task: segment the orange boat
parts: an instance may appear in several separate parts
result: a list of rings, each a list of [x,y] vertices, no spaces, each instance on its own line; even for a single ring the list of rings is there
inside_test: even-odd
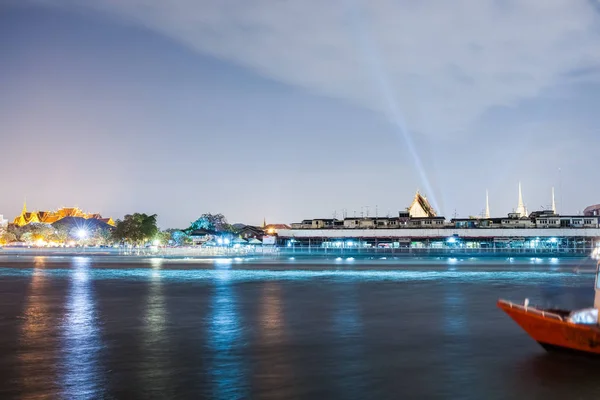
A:
[[[598,311],[600,307],[599,262],[596,266],[594,307],[577,310],[568,310],[541,308],[529,305],[527,298],[522,305],[501,299],[497,303],[498,307],[505,311],[512,319],[546,350],[563,350],[594,355],[600,355],[600,326],[598,318]]]

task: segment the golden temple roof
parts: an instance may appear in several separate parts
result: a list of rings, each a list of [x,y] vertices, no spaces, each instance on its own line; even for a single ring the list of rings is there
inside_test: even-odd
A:
[[[13,224],[19,226],[23,226],[32,223],[42,223],[51,224],[67,217],[77,217],[87,219],[93,219],[101,221],[114,227],[115,223],[111,218],[103,218],[99,213],[91,213],[89,214],[76,207],[64,207],[54,211],[42,211],[30,212],[28,211],[25,203],[21,214],[14,219]]]

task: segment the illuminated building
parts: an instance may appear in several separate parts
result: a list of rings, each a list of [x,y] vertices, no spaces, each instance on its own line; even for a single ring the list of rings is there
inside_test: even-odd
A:
[[[417,189],[413,202],[407,209],[408,212],[411,218],[432,218],[437,216],[433,208],[425,196],[421,195]]]
[[[0,215],[0,228],[6,228],[8,224],[8,220],[6,219],[4,219],[3,215]]]
[[[280,230],[284,230],[292,228],[289,225],[285,224],[267,224],[266,221],[266,217],[263,221],[263,225],[262,228],[263,232],[267,234],[268,235],[272,235],[276,234]]]
[[[346,251],[367,251],[373,249],[410,252],[416,249],[467,252],[494,252],[551,253],[588,254],[600,248],[600,204],[587,207],[582,215],[562,215],[557,213],[555,194],[552,189],[551,206],[546,209],[529,213],[525,204],[519,182],[517,209],[503,217],[490,217],[489,197],[486,191],[485,210],[481,217],[453,218],[449,220],[437,215],[425,197],[417,192],[410,206],[396,216],[358,217],[339,219],[307,219],[291,224],[291,229],[278,229],[277,234],[277,244],[293,252],[326,253],[333,250]]]
[[[115,222],[110,218],[104,218],[99,214],[91,214],[85,213],[77,207],[67,208],[61,208],[55,211],[38,211],[32,212],[28,211],[25,203],[21,214],[14,219],[13,224],[20,227],[33,223],[39,223],[52,224],[68,217],[71,217],[87,219],[92,219],[103,222],[111,226],[115,226]]]

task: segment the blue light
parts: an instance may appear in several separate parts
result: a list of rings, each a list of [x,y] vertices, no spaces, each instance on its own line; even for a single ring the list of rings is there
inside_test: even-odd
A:
[[[98,320],[90,274],[91,267],[89,259],[76,257],[74,261],[74,266],[70,273],[70,283],[66,306],[66,314],[62,327],[62,338],[63,344],[61,365],[65,368],[62,377],[63,394],[65,398],[75,398],[85,392],[91,398],[102,397],[102,388],[93,384],[93,378],[98,377],[101,372],[99,366],[99,353],[102,346],[98,325]]]
[[[449,237],[447,240],[448,243],[456,243],[456,238],[453,237]]]
[[[212,398],[247,398],[245,377],[241,352],[245,342],[239,316],[239,303],[234,288],[230,283],[232,275],[232,271],[221,271],[220,279],[216,281],[215,290],[210,307],[206,356],[209,364]]]

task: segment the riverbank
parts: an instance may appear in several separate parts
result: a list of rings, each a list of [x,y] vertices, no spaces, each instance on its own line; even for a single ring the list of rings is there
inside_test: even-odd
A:
[[[57,248],[35,247],[5,247],[0,249],[0,255],[65,256],[79,256],[83,255],[94,256],[155,257],[192,257],[196,258],[231,257],[257,257],[264,258],[297,257],[308,258],[353,257],[390,257],[394,258],[433,257],[463,257],[494,258],[498,257],[531,258],[572,258],[577,259],[588,258],[593,252],[589,250],[583,251],[569,251],[522,249],[460,249],[406,248],[397,249],[383,248],[329,248],[257,247],[238,248],[218,247],[192,247],[158,248],[154,247],[138,249],[103,247],[71,247]]]
[[[507,268],[514,269],[549,268],[577,272],[593,271],[596,261],[591,257],[582,255],[530,254],[493,254],[489,253],[477,254],[441,252],[433,254],[421,251],[408,253],[385,254],[373,252],[362,252],[296,253],[287,251],[247,252],[216,251],[208,252],[203,249],[166,249],[175,251],[145,250],[127,252],[117,249],[65,248],[60,249],[28,248],[0,250],[0,265],[6,265],[26,263],[38,260],[55,265],[68,262],[74,258],[84,258],[92,260],[95,266],[120,264],[129,265],[133,268],[157,267],[171,269],[178,269],[223,267],[235,269],[256,269],[258,265],[267,266],[272,269],[279,265],[288,270],[316,269],[333,267],[337,269],[382,269],[425,266],[452,270],[456,268],[462,270],[488,268],[497,269]]]

